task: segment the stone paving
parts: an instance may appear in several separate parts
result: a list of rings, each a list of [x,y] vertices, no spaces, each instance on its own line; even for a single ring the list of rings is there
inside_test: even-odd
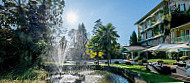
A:
[[[170,75],[168,76],[175,79],[178,79],[186,82],[190,82],[190,77],[186,76],[184,76],[174,73],[173,73]]]

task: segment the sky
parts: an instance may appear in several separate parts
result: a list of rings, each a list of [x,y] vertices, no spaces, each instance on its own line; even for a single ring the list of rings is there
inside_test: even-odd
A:
[[[163,0],[65,0],[65,6],[63,15],[64,21],[63,26],[64,24],[64,27],[69,29],[74,28],[78,28],[79,23],[84,23],[85,26],[87,30],[87,32],[92,33],[92,30],[96,20],[101,19],[101,20],[104,26],[105,25],[109,23],[112,23],[116,28],[116,30],[120,36],[120,38],[118,38],[118,43],[119,43],[123,46],[129,45],[129,42],[130,36],[134,30],[137,34],[137,25],[134,25],[135,23],[136,22],[149,12],[152,9],[162,1]]]

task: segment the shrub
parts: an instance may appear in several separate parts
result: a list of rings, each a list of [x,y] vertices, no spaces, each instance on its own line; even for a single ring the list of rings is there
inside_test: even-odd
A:
[[[108,64],[108,62],[106,61],[103,63]]]
[[[184,61],[190,59],[190,56],[184,56],[180,57],[181,60]]]
[[[138,56],[136,56],[134,60],[136,62],[139,60],[143,59],[142,58]]]
[[[114,61],[114,64],[119,64],[119,61]]]
[[[159,63],[157,64],[163,64],[164,61],[160,60],[156,61]]]
[[[143,61],[142,60],[138,60],[137,64],[140,65],[144,64],[143,63]]]
[[[142,61],[142,63],[147,63],[147,59],[145,58],[143,58]]]
[[[76,62],[76,65],[80,65],[80,62]]]
[[[98,64],[98,61],[94,61],[94,64]]]
[[[155,58],[165,59],[166,58],[166,54],[165,51],[154,51],[153,50],[152,55],[154,55]]]
[[[86,62],[82,63],[86,65],[88,63]]]
[[[126,65],[132,65],[131,62],[125,62]]]

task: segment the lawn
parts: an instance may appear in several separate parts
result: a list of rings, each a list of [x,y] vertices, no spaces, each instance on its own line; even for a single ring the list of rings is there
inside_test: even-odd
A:
[[[151,83],[166,82],[182,82],[179,80],[177,80],[169,77],[165,75],[159,74],[149,71],[145,70],[145,67],[147,66],[139,65],[132,65],[118,64],[111,64],[111,66],[122,68],[135,72],[140,73],[144,80],[145,80]],[[104,63],[103,65],[105,65]]]
[[[163,64],[170,64],[177,63],[177,61],[176,60],[164,59],[149,59],[148,62],[152,62],[163,61]]]

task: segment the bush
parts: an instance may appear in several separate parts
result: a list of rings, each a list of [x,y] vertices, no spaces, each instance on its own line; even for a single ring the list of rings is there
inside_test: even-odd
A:
[[[88,63],[86,62],[82,63],[85,65]]]
[[[155,58],[165,59],[166,58],[166,54],[165,51],[154,51],[153,50],[152,55],[154,55]]]
[[[133,65],[129,62],[125,62],[126,65]]]
[[[114,61],[114,64],[119,64],[119,61]]]
[[[143,63],[143,61],[142,60],[138,60],[137,64],[140,65],[144,64]]]
[[[142,63],[147,63],[147,59],[145,58],[143,58],[142,61]]]
[[[106,61],[103,63],[108,64],[108,62]]]
[[[95,61],[94,64],[98,64],[98,61]]]
[[[159,63],[157,64],[163,64],[165,62],[161,60],[156,61]]]
[[[180,57],[181,60],[184,61],[190,59],[190,56],[184,56]]]
[[[136,56],[134,60],[136,62],[139,60],[143,59],[142,58],[138,56]]]

